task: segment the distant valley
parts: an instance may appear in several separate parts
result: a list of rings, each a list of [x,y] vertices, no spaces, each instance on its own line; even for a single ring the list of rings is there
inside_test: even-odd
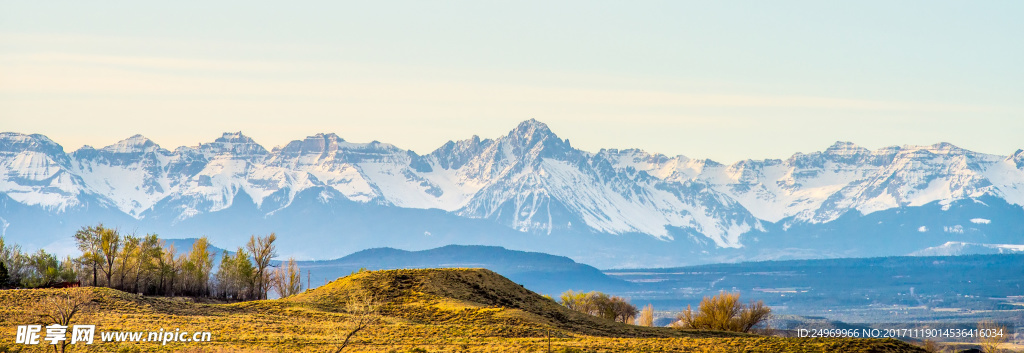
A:
[[[389,248],[368,249],[334,260],[297,262],[305,277],[308,270],[312,288],[360,270],[443,268],[486,268],[504,276],[532,291],[557,297],[563,291],[599,291],[629,298],[634,305],[653,304],[660,313],[663,325],[687,305],[696,305],[703,297],[717,294],[721,291],[740,292],[744,301],[762,300],[781,316],[819,317],[825,320],[848,323],[917,322],[975,323],[980,320],[999,320],[1024,325],[1024,298],[1020,294],[1024,279],[1024,254],[985,254],[950,256],[912,256],[869,258],[769,261],[702,265],[672,268],[651,268],[600,270],[565,257],[486,246],[452,246],[420,251],[408,251]],[[171,240],[176,248],[189,247],[192,240]]]

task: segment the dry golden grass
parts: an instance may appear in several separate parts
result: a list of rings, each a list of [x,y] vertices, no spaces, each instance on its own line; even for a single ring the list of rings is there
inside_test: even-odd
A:
[[[74,351],[119,352],[335,352],[352,326],[352,315],[345,312],[346,300],[360,293],[370,294],[379,299],[380,322],[355,335],[347,352],[546,352],[550,343],[553,351],[592,352],[922,352],[919,348],[892,340],[779,338],[720,332],[682,331],[665,328],[642,327],[613,322],[571,311],[490,271],[477,269],[447,269],[443,270],[401,270],[362,272],[285,299],[226,304],[200,303],[184,298],[143,297],[103,288],[80,288],[74,290],[91,292],[94,299],[91,315],[78,323],[97,324],[97,331],[156,331],[160,329],[213,332],[213,341],[198,343],[96,343],[91,346],[74,345]],[[32,303],[53,294],[55,290],[4,290],[0,295],[0,351],[26,347],[13,345],[16,325],[25,324],[23,320]]]

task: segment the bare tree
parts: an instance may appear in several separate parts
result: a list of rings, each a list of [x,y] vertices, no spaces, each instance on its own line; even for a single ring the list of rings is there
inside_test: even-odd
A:
[[[151,286],[156,276],[158,276],[159,268],[158,260],[162,255],[162,249],[160,246],[160,242],[156,234],[148,234],[142,238],[134,261],[136,268],[134,283],[134,288],[136,292],[144,291]]]
[[[157,265],[159,269],[158,293],[165,295],[174,295],[174,280],[179,274],[181,270],[180,265],[180,258],[176,257],[176,251],[173,245],[167,245],[165,248],[162,240],[160,245],[163,249],[161,255],[157,260]]]
[[[100,269],[106,277],[106,286],[113,286],[112,282],[112,278],[114,274],[114,268],[116,259],[121,247],[122,239],[120,235],[116,230],[108,228],[102,228],[100,231],[99,259],[101,260]]]
[[[350,293],[345,306],[345,312],[351,316],[353,327],[344,338],[341,345],[335,353],[341,353],[348,345],[351,339],[359,332],[370,326],[377,324],[380,320],[378,313],[379,307],[379,303],[374,295],[366,292]]]
[[[978,342],[985,353],[997,353],[1003,350],[999,347],[1004,343],[1007,342],[1010,334],[1008,330],[1005,326],[989,321],[979,323],[978,328]]]
[[[209,281],[212,270],[214,255],[209,252],[209,242],[205,236],[194,243],[193,251],[190,255],[190,259],[196,270],[193,284],[197,285],[198,295],[204,296],[209,294]]]
[[[89,307],[93,299],[91,292],[85,289],[74,289],[66,288],[56,290],[54,294],[46,297],[40,301],[30,310],[36,314],[39,322],[44,325],[54,324],[69,327],[78,314],[85,312]],[[60,347],[60,352],[66,351],[67,341],[62,341]],[[57,351],[58,347],[54,345],[54,350]]]
[[[265,299],[269,290],[269,275],[267,269],[272,258],[277,256],[275,244],[273,244],[276,239],[276,235],[273,233],[265,237],[261,237],[251,236],[246,248],[253,257],[255,270],[254,274],[257,291],[257,299]]]
[[[122,239],[121,250],[117,253],[116,260],[116,266],[114,269],[115,273],[118,274],[118,284],[115,288],[123,290],[127,290],[126,283],[126,278],[130,277],[131,273],[139,270],[132,261],[138,256],[139,247],[142,239],[134,235],[127,235]],[[114,285],[108,284],[112,287]]]
[[[628,300],[622,297],[614,296],[610,296],[605,304],[609,309],[605,309],[612,313],[611,318],[615,321],[624,323],[628,323],[636,317],[637,313],[637,308],[630,304]]]
[[[0,260],[0,289],[2,289],[6,288],[9,284],[9,276],[8,271],[4,262]]]
[[[569,290],[561,294],[560,299],[560,303],[568,309],[580,312],[588,313],[586,308],[587,304],[586,301],[587,297],[585,292],[576,292],[572,290]]]
[[[100,265],[102,262],[102,254],[100,249],[101,233],[104,228],[102,224],[95,226],[84,227],[77,231],[74,236],[78,249],[83,253],[80,259],[82,265],[91,270],[92,276],[91,285],[98,286],[98,273]]]
[[[648,304],[647,306],[644,306],[639,315],[637,324],[640,326],[652,327],[653,325],[654,313],[652,304]]]
[[[274,273],[273,280],[272,282],[276,292],[281,298],[297,294],[302,291],[301,272],[293,258],[289,258],[287,264],[279,267]]]
[[[21,247],[17,244],[5,245],[3,237],[0,235],[0,262],[4,263],[7,270],[8,278],[7,284],[17,287],[25,276],[31,266],[28,256],[21,251]],[[4,283],[0,283],[0,286],[4,286]]]
[[[253,287],[252,281],[254,269],[248,253],[242,248],[238,248],[233,257],[225,250],[218,270],[216,276],[219,295],[225,299],[242,300],[248,300],[252,298],[256,292]]]
[[[940,353],[944,350],[941,344],[934,340],[926,339],[921,342],[920,347],[929,353]]]
[[[209,251],[209,244],[207,238],[204,236],[193,242],[191,250],[188,254],[183,254],[179,260],[181,264],[182,280],[181,288],[186,295],[201,296],[209,295],[209,285],[210,273],[212,269],[213,259],[212,255]]]

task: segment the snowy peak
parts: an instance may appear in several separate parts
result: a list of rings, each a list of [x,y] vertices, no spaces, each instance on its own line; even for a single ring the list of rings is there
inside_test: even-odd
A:
[[[319,133],[313,136],[309,136],[302,140],[295,140],[290,142],[282,148],[275,148],[273,152],[276,156],[284,158],[313,155],[320,159],[327,158],[334,155],[340,149],[339,144],[343,143],[346,141],[334,133]]]
[[[255,141],[249,137],[244,135],[241,131],[237,132],[227,132],[223,133],[221,137],[215,140],[215,142],[220,143],[228,143],[251,144],[255,144]]]
[[[797,153],[787,159],[744,160],[727,166],[710,160],[645,152],[638,149],[603,149],[596,153],[577,150],[542,123],[532,119],[521,122],[505,135],[490,139],[473,136],[465,140],[449,141],[425,157],[383,142],[353,143],[333,133],[318,133],[268,151],[242,132],[224,134],[212,142],[168,151],[139,134],[100,149],[85,147],[69,154],[46,136],[0,133],[0,192],[20,203],[57,211],[98,200],[138,219],[162,219],[178,221],[242,204],[268,216],[291,205],[299,193],[318,188],[355,202],[394,207],[443,210],[463,217],[488,219],[517,230],[546,233],[577,231],[610,234],[645,234],[668,241],[681,237],[721,247],[744,247],[740,235],[764,229],[769,224],[829,223],[850,212],[863,213],[994,196],[1014,205],[1024,205],[1024,150],[1006,157],[977,153],[944,142],[929,146],[891,146],[871,151],[851,142],[839,141],[819,152]]]
[[[517,156],[535,157],[564,158],[566,154],[571,153],[572,149],[567,140],[562,140],[550,130],[547,125],[536,120],[532,119],[522,122],[505,136],[497,141],[511,149],[511,153]]]
[[[159,149],[159,146],[151,140],[139,134],[136,135],[120,141],[114,144],[102,148],[101,151],[114,154],[127,154],[153,152]]]
[[[29,135],[20,133],[10,132],[2,132],[0,135],[0,150],[5,151],[12,151],[16,152],[27,151],[43,151],[51,149],[54,147],[60,147],[60,145],[54,142],[44,135],[36,134]]]
[[[40,153],[47,156],[60,164],[68,161],[67,157],[62,146],[43,135],[37,134],[28,135],[19,133],[8,132],[0,133],[0,153],[5,153],[18,154],[28,152]]]
[[[835,158],[832,160],[840,160],[846,162],[851,162],[858,161],[863,156],[870,154],[870,151],[851,142],[838,141],[823,152],[823,154]]]
[[[867,149],[859,146],[851,142],[842,141],[838,141],[822,152],[813,152],[808,154],[796,153],[787,160],[787,163],[802,168],[812,169],[815,168],[825,168],[828,162],[847,165],[851,165],[865,163],[885,163],[884,157],[882,161],[877,161],[877,156]]]
[[[522,137],[545,136],[554,135],[546,124],[543,123],[534,119],[529,119],[520,123],[512,130],[508,134],[509,137],[518,136]]]
[[[36,134],[28,135],[17,133],[0,133],[0,191],[19,203],[41,207],[48,210],[60,212],[83,204],[83,181],[71,171],[71,158],[64,152],[63,147],[44,136]]]
[[[967,152],[967,151],[959,147],[947,142],[941,142],[932,145],[927,148],[931,152],[939,154],[963,153]]]

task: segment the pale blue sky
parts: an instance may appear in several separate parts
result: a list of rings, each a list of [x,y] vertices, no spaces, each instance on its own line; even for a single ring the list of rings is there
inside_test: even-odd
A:
[[[583,150],[635,147],[654,152],[731,162],[744,158],[785,158],[795,152],[822,150],[837,140],[849,140],[869,148],[946,141],[977,151],[1006,155],[1024,145],[1024,1],[960,2],[926,1],[880,2],[679,2],[574,1],[554,2],[264,2],[260,1],[92,2],[0,1],[0,130],[46,134],[72,151],[84,144],[103,146],[139,132],[167,148],[210,141],[224,131],[243,131],[269,148],[319,132],[334,132],[351,141],[381,140],[425,154],[450,139],[501,136],[523,119],[536,118]]]

